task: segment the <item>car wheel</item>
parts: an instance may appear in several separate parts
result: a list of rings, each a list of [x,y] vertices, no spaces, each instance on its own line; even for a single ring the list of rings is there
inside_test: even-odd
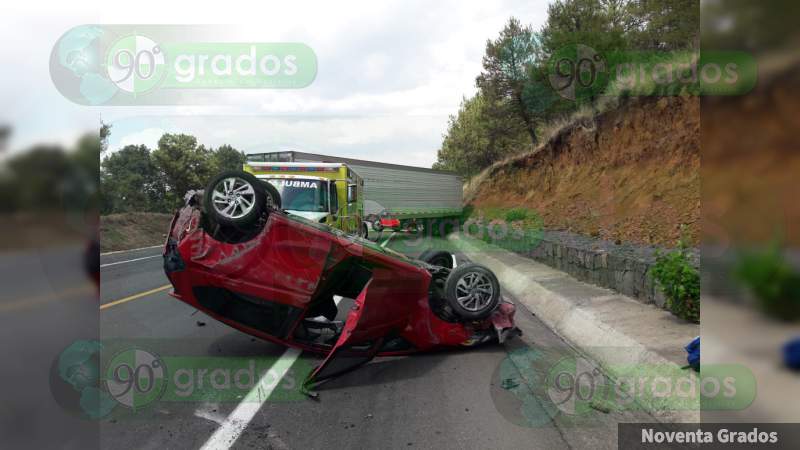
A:
[[[381,232],[383,229],[383,227],[380,221],[380,219],[376,219],[372,224],[372,227],[374,231]]]
[[[266,197],[265,191],[270,187],[266,187],[256,178],[251,174],[241,171],[227,171],[215,177],[208,185],[204,193],[204,204],[206,212],[217,224],[231,227],[246,228],[254,224],[261,215],[265,207]],[[273,187],[274,195],[279,198]]]
[[[262,187],[264,188],[265,196],[265,205],[272,209],[282,209],[281,197],[277,190],[271,183],[267,182],[262,182]]]
[[[368,237],[368,229],[366,223],[362,223],[359,230],[358,236],[364,239],[367,239]]]
[[[432,265],[443,267],[451,269],[454,267],[454,258],[453,254],[447,251],[435,251],[429,249],[424,252],[420,255],[418,259]]]
[[[483,319],[489,316],[499,303],[500,299],[500,287],[496,276],[487,268],[477,264],[470,263],[458,267],[452,270],[445,282],[445,296],[448,303],[455,313],[464,319],[473,320]]]

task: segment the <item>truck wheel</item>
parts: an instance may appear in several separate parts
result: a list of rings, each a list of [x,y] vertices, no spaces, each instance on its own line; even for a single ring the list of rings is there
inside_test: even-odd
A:
[[[500,287],[496,276],[487,268],[477,264],[469,263],[453,269],[447,278],[445,284],[445,296],[448,303],[455,313],[463,319],[474,320],[484,319],[489,316],[499,303],[500,299]]]
[[[429,249],[424,252],[420,255],[418,259],[432,265],[443,267],[451,269],[454,267],[454,258],[453,254],[447,251],[437,251]]]
[[[207,186],[204,193],[204,204],[206,212],[215,223],[224,226],[246,228],[254,224],[261,215],[266,205],[266,191],[272,186],[267,187],[251,174],[241,171],[227,171],[216,176]],[[273,187],[270,193],[271,200],[277,199],[280,204],[279,196]]]

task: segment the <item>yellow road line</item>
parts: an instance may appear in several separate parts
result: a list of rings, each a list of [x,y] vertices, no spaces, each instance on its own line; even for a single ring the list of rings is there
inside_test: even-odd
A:
[[[170,284],[169,284],[150,290],[129,296],[124,298],[100,305],[99,309],[101,310],[124,303],[162,291],[163,291],[173,286]]]
[[[8,313],[40,306],[55,302],[64,300],[79,296],[94,296],[96,290],[93,284],[88,281],[84,284],[72,286],[56,291],[24,299],[18,299],[11,301],[0,301],[0,314]]]

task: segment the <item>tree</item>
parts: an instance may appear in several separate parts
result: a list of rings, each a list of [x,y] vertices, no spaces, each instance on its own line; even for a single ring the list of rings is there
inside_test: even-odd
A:
[[[0,153],[5,151],[8,139],[11,134],[11,127],[7,125],[0,125]]]
[[[700,3],[694,0],[634,0],[629,7],[630,13],[633,20],[629,38],[635,49],[644,50],[674,51],[679,50],[699,50],[700,12]]]
[[[184,134],[165,134],[159,139],[157,149],[152,152],[153,160],[166,186],[168,203],[173,206],[179,205],[188,189],[201,189],[214,173],[214,165],[212,159],[212,152],[202,145],[198,145],[195,137]]]
[[[152,160],[150,151],[145,145],[129,145],[103,159],[101,179],[103,202],[102,213],[140,211],[161,211],[164,207],[165,187],[158,170]]]
[[[489,98],[479,92],[476,96],[463,100],[457,116],[450,116],[447,131],[433,168],[453,171],[468,177],[473,175],[499,159],[523,149],[528,141],[525,125],[510,109],[507,103],[496,98]]]
[[[183,134],[164,134],[159,140],[156,149],[152,151],[144,145],[129,145],[103,158],[100,176],[101,191],[101,210],[103,214],[138,211],[167,212],[180,204],[185,193],[192,189],[201,189],[215,173],[227,170],[241,170],[246,157],[244,153],[235,149],[229,145],[222,145],[215,151],[198,144],[194,136]],[[97,161],[102,143],[95,135],[94,142],[94,161]],[[109,127],[104,124],[101,136],[108,136]],[[86,159],[81,157],[75,161]]]
[[[544,57],[548,58],[561,49],[577,45],[583,45],[591,48],[601,54],[628,48],[625,34],[630,25],[628,16],[629,10],[627,4],[621,1],[609,0],[558,0],[549,5],[547,22],[539,34]]]
[[[101,144],[101,153],[105,152],[108,148],[108,139],[111,133],[111,129],[112,125],[101,122],[101,127],[99,131],[99,136]]]
[[[230,170],[241,170],[246,160],[246,155],[242,152],[235,149],[231,146],[226,144],[221,146],[214,151],[213,156],[213,165],[216,171],[219,172]]]
[[[63,174],[64,190],[64,195],[74,207],[91,210],[96,212],[100,198],[99,180],[100,176],[100,158],[103,144],[101,137],[94,133],[88,133],[80,137],[69,157],[72,163],[73,170],[67,174]]]
[[[702,45],[704,49],[745,51],[753,53],[783,49],[795,49],[800,32],[796,20],[787,19],[800,17],[800,2],[792,1],[768,2],[755,2],[751,0],[717,0],[702,2]]]
[[[437,156],[437,161],[432,168],[443,170],[451,170],[468,177],[480,170],[480,166],[475,160],[478,153],[486,147],[487,143],[481,131],[481,108],[482,98],[479,94],[470,99],[463,99],[457,116],[450,115],[448,122],[448,128]]]
[[[529,115],[539,128],[540,127],[553,120],[569,114],[576,109],[576,103],[573,101],[559,95],[551,84],[548,77],[549,75],[547,66],[543,64],[540,64],[529,67],[528,80],[525,85],[522,94],[523,103]]]
[[[536,124],[527,107],[523,95],[526,85],[529,81],[528,74],[531,66],[536,62],[539,51],[538,44],[530,26],[522,26],[518,19],[512,17],[501,32],[499,37],[493,41],[487,41],[485,53],[483,60],[483,71],[477,78],[476,83],[485,96],[501,101],[506,101],[523,122],[533,144],[537,144]]]
[[[28,211],[34,210],[72,208],[73,204],[64,201],[63,195],[65,186],[72,177],[75,171],[75,165],[69,158],[64,149],[58,146],[38,145],[13,157],[7,161],[8,172],[3,183],[3,190],[12,193],[13,206],[8,206],[7,209],[18,209]]]
[[[448,169],[469,176],[512,153],[524,150],[527,142],[537,145],[541,129],[548,123],[574,113],[580,100],[586,100],[595,109],[597,99],[606,89],[610,77],[600,65],[605,58],[609,66],[631,56],[627,50],[675,50],[696,48],[698,25],[698,4],[691,0],[556,0],[548,6],[548,19],[538,34],[515,18],[510,18],[496,39],[487,41],[482,71],[475,81],[479,91],[475,97],[463,100],[456,116],[451,116],[434,167]],[[528,139],[519,139],[526,134]]]
[[[560,94],[576,102],[586,101],[594,109],[598,97],[607,87],[608,78],[602,66],[604,60],[612,64],[627,54],[621,53],[629,48],[629,39],[626,34],[633,25],[630,13],[631,9],[629,2],[625,0],[557,0],[548,7],[548,20],[539,33],[542,50],[542,59],[549,62],[545,73],[549,76],[558,76]]]

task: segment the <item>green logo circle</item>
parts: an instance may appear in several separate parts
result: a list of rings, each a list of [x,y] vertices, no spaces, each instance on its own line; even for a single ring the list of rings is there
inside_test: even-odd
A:
[[[548,61],[548,78],[552,88],[561,96],[567,99],[575,101],[591,101],[604,91],[609,81],[607,63],[605,58],[590,47],[580,44],[563,47],[554,52]]]
[[[110,395],[119,403],[133,409],[139,409],[161,398],[166,388],[167,382],[167,374],[165,364],[159,356],[141,349],[127,349],[115,355],[106,367],[105,376],[105,384]]]
[[[561,359],[551,368],[546,378],[545,386],[548,397],[562,413],[575,416],[589,414],[593,408],[591,407],[592,403],[606,398],[609,384],[601,370],[583,358],[570,356]]]
[[[110,47],[107,54],[106,65],[108,77],[119,89],[136,95],[145,93],[157,87],[163,79],[166,72],[166,58],[160,46],[152,40],[144,36],[132,35],[120,39]]]

